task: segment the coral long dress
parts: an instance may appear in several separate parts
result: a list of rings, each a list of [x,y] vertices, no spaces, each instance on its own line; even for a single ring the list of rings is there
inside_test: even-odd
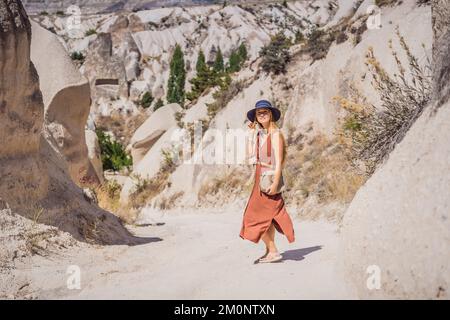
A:
[[[258,244],[261,237],[271,225],[272,220],[277,231],[286,236],[289,243],[295,242],[295,238],[292,220],[286,210],[283,198],[281,193],[272,195],[268,195],[260,190],[259,185],[259,178],[262,170],[272,170],[268,167],[262,166],[260,162],[271,163],[275,163],[274,150],[271,145],[270,133],[265,142],[261,148],[260,148],[259,143],[260,134],[258,132],[257,139],[255,181],[251,194],[244,212],[240,236],[242,239],[246,239]],[[267,145],[267,152],[261,152],[261,159],[259,151]]]

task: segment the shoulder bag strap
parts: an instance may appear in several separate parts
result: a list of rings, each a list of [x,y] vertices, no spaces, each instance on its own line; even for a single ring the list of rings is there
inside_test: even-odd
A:
[[[256,153],[256,161],[259,162],[259,133],[260,133],[258,130],[257,134],[257,138]]]

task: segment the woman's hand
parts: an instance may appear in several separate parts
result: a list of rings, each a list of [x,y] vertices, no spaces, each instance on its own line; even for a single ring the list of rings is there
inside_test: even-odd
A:
[[[256,123],[254,122],[250,122],[249,121],[248,126],[250,129],[255,129],[256,125]]]
[[[276,194],[277,186],[276,182],[275,184],[274,182],[269,188],[267,191],[268,196],[269,195],[273,195]]]

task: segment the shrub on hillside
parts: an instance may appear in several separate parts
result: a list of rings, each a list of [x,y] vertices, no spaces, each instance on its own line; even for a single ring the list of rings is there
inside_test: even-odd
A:
[[[134,188],[129,197],[130,201],[130,206],[135,209],[144,207],[149,201],[159,194],[168,186],[171,173],[175,172],[176,166],[174,159],[174,149],[161,149],[162,160],[161,167],[155,176],[151,178],[146,178],[136,174],[130,175],[134,183]]]
[[[378,108],[367,103],[365,98],[353,87],[353,96],[349,98],[336,97],[342,107],[349,111],[344,120],[344,126],[341,135],[350,147],[355,159],[361,160],[365,163],[368,174],[373,173],[376,168],[403,138],[411,126],[420,115],[429,101],[431,92],[431,71],[429,58],[425,67],[420,66],[416,57],[412,55],[408,46],[397,29],[396,33],[399,39],[400,44],[408,60],[408,73],[398,57],[398,53],[393,50],[391,41],[388,42],[397,65],[398,73],[393,77],[386,72],[374,55],[373,49],[369,48],[367,55],[367,65],[372,75],[373,80],[372,84],[379,93],[382,105]]]
[[[132,164],[132,159],[131,155],[126,152],[124,147],[118,142],[114,140],[101,129],[96,129],[96,132],[98,139],[101,151],[101,158],[103,166],[103,170],[110,170],[119,171],[123,168],[129,168]]]
[[[155,111],[165,105],[164,104],[164,103],[162,99],[160,97],[155,104],[154,107],[154,111]]]
[[[96,30],[91,28],[91,29],[86,30],[85,35],[85,36],[89,36],[95,34],[97,34],[97,31]]]
[[[261,66],[263,70],[267,72],[271,72],[275,74],[285,73],[287,64],[291,61],[291,57],[289,52],[289,48],[291,45],[291,41],[281,32],[272,37],[270,43],[262,48],[259,53],[262,58]]]
[[[215,101],[212,103],[207,103],[207,110],[209,118],[213,119],[217,113],[227,105],[238,93],[242,91],[243,87],[243,81],[234,81],[227,85],[225,85],[218,91],[213,94]]]
[[[399,0],[375,0],[375,4],[380,7],[385,6],[387,6],[399,3],[401,1]]]
[[[83,54],[82,53],[78,51],[73,51],[75,52],[72,52],[70,56],[72,60],[81,61],[79,62],[84,62],[85,58]]]
[[[139,100],[139,105],[143,107],[144,109],[149,108],[152,103],[154,99],[150,92],[146,91],[142,96],[140,102]]]
[[[308,37],[307,41],[302,51],[302,52],[310,55],[313,61],[319,60],[325,58],[333,41],[335,40],[335,32],[327,32],[321,29],[316,28],[311,31]]]

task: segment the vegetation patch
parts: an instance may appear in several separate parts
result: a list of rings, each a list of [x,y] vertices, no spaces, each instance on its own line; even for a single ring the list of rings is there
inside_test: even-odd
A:
[[[97,34],[97,33],[96,29],[91,29],[93,28],[86,30],[85,35],[86,37],[92,35]]]
[[[108,170],[119,171],[124,168],[128,168],[132,166],[132,159],[131,155],[127,152],[122,144],[115,140],[111,139],[110,135],[106,134],[102,129],[96,129],[96,132],[98,139],[101,151],[101,157],[103,168],[103,170]]]
[[[168,181],[171,174],[175,171],[176,167],[174,160],[174,149],[163,149],[161,152],[163,160],[159,170],[155,176],[151,178],[145,178],[138,174],[134,174],[131,176],[134,182],[134,188],[129,197],[130,207],[134,209],[139,209],[145,206],[149,201],[162,192],[165,188],[170,186]]]
[[[231,169],[227,168],[224,172],[204,182],[201,186],[198,193],[198,199],[201,204],[208,204],[213,206],[219,203],[229,203],[244,195],[250,196],[250,194],[254,181],[251,179],[252,171],[250,166],[245,172],[240,168],[236,167]]]
[[[382,105],[378,108],[368,103],[366,98],[352,85],[350,97],[335,97],[335,100],[348,112],[343,120],[342,130],[339,134],[343,142],[351,148],[353,160],[363,160],[368,174],[372,174],[377,167],[403,138],[411,126],[420,115],[429,101],[431,92],[431,71],[429,58],[424,68],[420,66],[417,59],[411,52],[404,39],[400,34],[397,27],[396,35],[408,61],[408,72],[400,60],[397,53],[392,47],[392,41],[389,41],[389,46],[396,63],[398,71],[393,77],[386,72],[375,56],[372,47],[368,51],[366,57],[366,63],[373,79],[372,84],[379,94]]]
[[[334,33],[325,31],[321,29],[315,28],[309,35],[306,43],[302,50],[302,52],[310,55],[313,61],[319,60],[325,58],[332,43],[335,40]]]
[[[150,107],[154,99],[151,93],[147,91],[147,92],[144,93],[138,103],[142,108],[146,109]]]
[[[128,145],[132,137],[135,132],[144,122],[147,118],[146,114],[143,112],[133,115],[125,117],[116,111],[109,116],[98,116],[96,123],[97,127],[104,131],[111,131],[116,139],[121,142],[124,146]]]
[[[285,200],[288,205],[294,205],[300,207],[304,206],[310,200],[314,201],[314,206],[321,205],[328,205],[336,202],[347,206],[353,198],[356,192],[367,179],[365,173],[354,166],[350,160],[346,150],[337,139],[328,140],[323,134],[308,138],[304,135],[300,134],[296,136],[289,135],[288,142],[289,148],[287,154],[286,166],[283,172],[287,189],[284,193]],[[343,211],[340,216],[331,217],[340,221],[342,217]],[[308,216],[308,212],[302,212],[303,215]]]
[[[277,74],[286,73],[286,67],[291,60],[291,56],[289,52],[289,49],[292,44],[290,39],[285,36],[283,32],[279,32],[279,33],[271,37],[271,42],[260,50],[259,54],[262,59],[261,63],[261,67],[265,72]]]

